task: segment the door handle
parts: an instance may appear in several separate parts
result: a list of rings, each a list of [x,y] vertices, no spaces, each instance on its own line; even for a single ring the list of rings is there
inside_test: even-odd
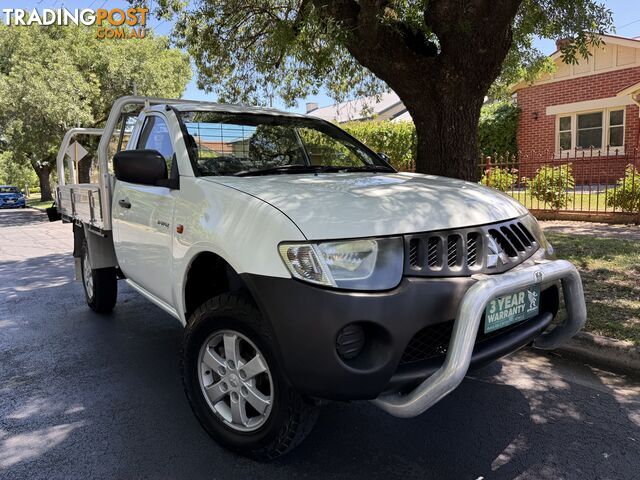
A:
[[[131,208],[131,204],[128,200],[122,199],[121,198],[118,202],[119,205],[123,208],[129,209]]]

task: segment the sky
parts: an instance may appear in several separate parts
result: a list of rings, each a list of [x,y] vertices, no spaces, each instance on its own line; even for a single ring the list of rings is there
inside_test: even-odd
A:
[[[128,6],[127,2],[122,0],[4,0],[0,8],[22,8],[26,9],[61,8],[75,9],[88,8],[123,8]],[[636,0],[605,0],[604,2],[612,11],[617,35],[629,37],[640,37],[640,2]],[[196,84],[196,77],[195,72],[193,78],[182,97],[190,99],[216,101],[216,94],[207,94],[203,91],[199,90]],[[327,94],[322,92],[318,95],[298,100],[296,107],[285,109],[304,113],[306,102],[317,102],[321,107],[334,103]],[[172,26],[170,22],[158,20],[151,15],[147,24],[156,33],[162,35],[168,35],[171,31]],[[536,39],[535,46],[545,53],[550,54],[555,50],[555,41],[547,39]],[[274,101],[274,107],[284,109],[282,104]],[[155,1],[151,0],[149,4],[152,11],[155,5]]]

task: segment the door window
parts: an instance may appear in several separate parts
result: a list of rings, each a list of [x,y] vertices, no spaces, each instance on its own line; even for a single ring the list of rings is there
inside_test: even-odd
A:
[[[174,186],[179,177],[174,149],[167,124],[162,118],[155,116],[148,116],[145,120],[140,136],[137,143],[136,149],[140,150],[143,149],[156,150],[163,156],[167,164],[167,171],[169,172],[170,184]],[[169,184],[164,186],[170,186]]]

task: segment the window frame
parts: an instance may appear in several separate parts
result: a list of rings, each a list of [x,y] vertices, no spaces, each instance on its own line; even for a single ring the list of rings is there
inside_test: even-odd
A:
[[[141,148],[140,144],[143,140],[148,143],[149,137],[144,139],[145,130],[147,126],[147,122],[153,122],[153,125],[151,125],[151,132],[154,128],[156,126],[156,122],[161,121],[163,122],[166,129],[167,134],[172,151],[171,157],[174,157],[176,154],[176,149],[172,138],[171,133],[168,122],[162,117],[158,115],[147,115],[142,123],[140,133],[136,141],[134,150],[138,150],[145,149],[146,145]],[[173,158],[171,161],[173,162]]]
[[[364,155],[372,160],[370,165],[388,168],[390,173],[398,171],[378,154],[356,138],[338,126],[324,119],[301,116],[255,112],[249,111],[241,112],[210,109],[191,108],[193,109],[176,110],[176,115],[186,144],[186,135],[190,134],[189,129],[191,123],[207,123],[205,122],[194,122],[188,117],[192,114],[217,114],[235,121],[240,122],[246,119],[262,119],[265,124],[273,121],[277,124],[279,118],[284,124],[288,121],[306,123],[305,127],[316,129],[328,136],[352,145],[355,150],[359,150]],[[186,150],[193,169],[194,177],[215,175],[203,172],[198,163],[198,158],[193,156],[191,151]]]
[[[601,135],[602,147],[592,149],[598,153],[598,156],[612,156],[624,154],[624,150],[626,133],[626,106],[618,106],[616,107],[600,108],[555,115],[555,147],[556,157],[574,157],[582,152],[587,152],[592,150],[590,148],[577,148],[578,122],[578,116],[586,114],[600,113],[603,117],[602,124],[602,133]],[[570,117],[571,121],[571,130],[562,130],[562,133],[569,131],[571,132],[571,148],[563,151],[560,147],[560,118]],[[610,127],[622,127],[622,146],[609,146],[610,140]],[[610,125],[610,113],[616,111],[622,111],[623,116],[621,125]]]
[[[168,178],[165,185],[157,185],[158,187],[165,188],[172,190],[180,190],[180,168],[178,158],[178,146],[174,140],[170,119],[156,111],[150,111],[139,116],[134,129],[134,134],[130,137],[125,150],[139,150],[139,144],[142,139],[142,135],[148,120],[154,119],[154,122],[159,120],[163,121],[166,127],[173,152],[171,159],[171,163],[168,167]]]

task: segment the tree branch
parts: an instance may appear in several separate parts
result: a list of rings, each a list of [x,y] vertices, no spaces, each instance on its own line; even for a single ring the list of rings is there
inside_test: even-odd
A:
[[[359,62],[388,84],[393,85],[392,78],[404,75],[414,76],[431,67],[433,59],[437,53],[436,45],[428,40],[424,34],[411,31],[410,27],[402,22],[394,22],[384,19],[384,11],[388,3],[388,0],[361,0],[358,4],[353,0],[312,0],[316,8],[326,17],[345,28],[345,47]],[[389,63],[390,58],[398,61]]]

